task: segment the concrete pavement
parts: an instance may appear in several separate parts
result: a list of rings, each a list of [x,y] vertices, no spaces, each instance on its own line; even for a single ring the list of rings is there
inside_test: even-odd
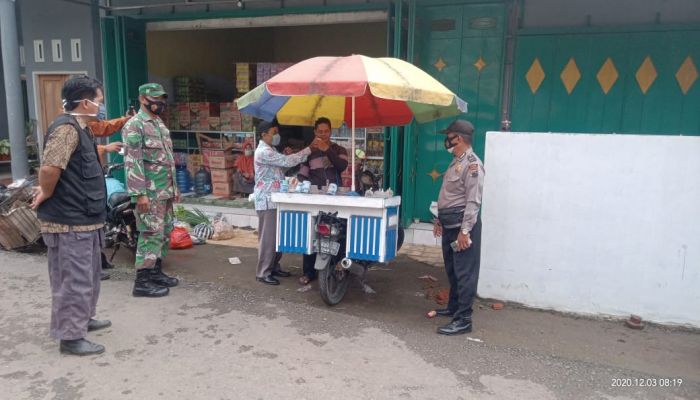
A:
[[[280,287],[267,287],[253,280],[255,250],[209,245],[173,253],[166,263],[166,270],[180,276],[184,283],[162,299],[137,299],[129,296],[134,272],[124,267],[130,262],[123,252],[112,280],[103,283],[98,317],[111,319],[114,327],[88,336],[108,348],[104,355],[82,358],[59,355],[57,345],[47,336],[50,301],[45,256],[0,252],[0,399],[12,399],[412,399],[700,399],[700,334],[661,327],[648,327],[643,331],[630,331],[617,321],[599,321],[511,307],[498,311],[477,307],[474,334],[458,337],[437,336],[434,329],[445,320],[423,318],[423,312],[436,305],[419,295],[423,289],[416,277],[429,272],[444,282],[441,270],[403,258],[391,266],[371,271],[367,281],[378,293],[366,295],[356,283],[339,307],[326,308],[315,289],[300,293],[294,280],[286,279]],[[298,275],[301,258],[285,257],[283,264]],[[663,378],[682,378],[680,387],[660,387]],[[234,255],[244,263],[230,266],[225,260]],[[614,383],[631,383],[632,387],[615,387]],[[655,388],[639,387],[640,383],[657,384]]]

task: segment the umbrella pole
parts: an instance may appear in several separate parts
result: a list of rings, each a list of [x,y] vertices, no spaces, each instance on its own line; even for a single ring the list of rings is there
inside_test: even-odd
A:
[[[351,191],[354,192],[356,187],[355,184],[355,98],[353,95],[352,100],[352,117],[351,137],[352,135],[351,144],[351,171],[352,177]]]

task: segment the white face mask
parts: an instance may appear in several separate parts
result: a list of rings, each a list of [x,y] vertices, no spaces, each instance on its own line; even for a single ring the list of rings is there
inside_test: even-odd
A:
[[[79,103],[85,100],[86,100],[94,105],[98,107],[98,108],[97,112],[93,114],[91,113],[80,113],[70,112],[67,114],[74,116],[81,116],[92,117],[97,118],[98,115],[100,110],[100,104],[88,99],[85,99],[81,100],[72,101],[75,103]]]
[[[272,146],[277,146],[279,145],[281,141],[281,137],[279,134],[275,134],[272,139]]]
[[[246,157],[247,155],[248,157],[253,155],[253,151],[248,149],[247,150],[246,149],[244,153]]]
[[[451,154],[455,153],[454,152],[454,147],[449,147],[451,148],[445,149]]]

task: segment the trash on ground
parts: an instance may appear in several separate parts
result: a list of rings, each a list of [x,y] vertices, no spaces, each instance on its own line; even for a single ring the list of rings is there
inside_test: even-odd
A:
[[[369,294],[376,294],[376,291],[371,287],[367,284],[363,282],[362,284],[364,293]]]
[[[229,257],[228,260],[230,264],[235,265],[241,264],[241,260],[237,257]]]
[[[483,343],[483,340],[477,338],[467,337],[467,340],[470,341],[474,342]]]
[[[297,289],[298,292],[307,292],[311,290],[313,288],[311,284],[307,284]]]
[[[644,324],[641,317],[637,315],[631,315],[629,319],[625,322],[625,324],[628,328],[633,329],[639,330],[643,329],[645,325]]]
[[[436,310],[430,310],[432,311],[428,311],[425,316],[428,318],[434,318],[437,314]]]
[[[220,215],[213,223],[214,232],[210,240],[227,240],[233,238],[235,234],[233,226],[229,223]]]
[[[496,302],[498,303],[493,303],[491,304],[491,308],[494,310],[502,310],[504,307],[503,303]]]
[[[421,280],[426,280],[434,282],[437,282],[438,280],[438,279],[431,275],[424,275],[417,278]]]

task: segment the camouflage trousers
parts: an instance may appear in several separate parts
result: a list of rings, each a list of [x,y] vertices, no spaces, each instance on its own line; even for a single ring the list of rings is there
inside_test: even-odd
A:
[[[170,236],[173,226],[173,199],[159,200],[151,199],[148,212],[143,214],[136,211],[136,224],[139,235],[136,253],[135,264],[135,269],[153,268],[157,259],[165,257],[169,248]]]

